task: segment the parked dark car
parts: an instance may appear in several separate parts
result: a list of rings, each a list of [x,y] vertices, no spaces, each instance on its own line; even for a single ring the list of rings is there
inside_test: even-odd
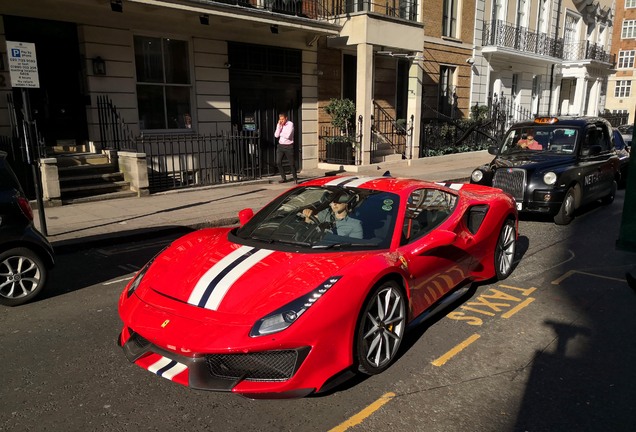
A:
[[[28,302],[38,295],[45,287],[49,270],[54,266],[54,253],[50,244],[46,239],[33,225],[33,214],[28,200],[14,173],[6,160],[7,154],[0,151],[0,305],[15,306]]]
[[[633,127],[632,123],[627,125],[622,125],[617,128],[618,130],[622,135],[626,145],[628,147],[628,151],[631,148],[633,132]]]
[[[625,141],[623,135],[619,131],[615,129],[613,133],[613,138],[614,142],[615,150],[619,158],[620,164],[620,181],[619,185],[625,185],[628,173],[629,162],[630,158],[630,148]]]
[[[496,156],[492,162],[474,170],[471,176],[471,182],[500,188],[509,193],[516,199],[517,210],[521,212],[551,214],[556,224],[564,225],[572,221],[576,209],[585,204],[597,200],[609,204],[613,202],[620,176],[620,160],[615,150],[612,127],[605,119],[593,117],[539,117],[534,120],[514,124],[507,132],[500,146],[489,148],[489,152]]]

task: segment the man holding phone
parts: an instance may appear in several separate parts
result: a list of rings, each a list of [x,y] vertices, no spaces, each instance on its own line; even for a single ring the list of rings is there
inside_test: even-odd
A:
[[[284,169],[282,165],[283,157],[285,155],[291,166],[291,172],[295,183],[297,183],[297,178],[294,154],[294,127],[293,122],[289,121],[286,113],[279,113],[279,119],[274,136],[279,139],[279,140],[276,152],[277,165],[281,176],[279,183],[284,183],[287,181]]]

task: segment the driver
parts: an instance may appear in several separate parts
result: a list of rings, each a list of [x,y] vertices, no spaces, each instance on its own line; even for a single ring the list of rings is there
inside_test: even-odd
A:
[[[340,236],[346,236],[359,239],[363,239],[363,231],[361,222],[357,219],[350,217],[349,214],[356,199],[356,195],[347,191],[342,191],[334,194],[333,200],[329,203],[329,207],[318,212],[315,216],[321,224],[326,223],[330,231]],[[308,208],[303,210],[302,214],[305,218],[305,222],[309,223],[313,223],[311,218],[314,214],[314,210]]]

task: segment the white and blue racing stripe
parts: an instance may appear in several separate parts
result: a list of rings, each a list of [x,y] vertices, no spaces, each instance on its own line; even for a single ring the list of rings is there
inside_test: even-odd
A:
[[[438,185],[449,188],[455,190],[459,190],[465,185],[462,183],[451,183],[449,182],[445,183],[441,182],[437,182]]]
[[[244,274],[256,264],[273,252],[270,250],[258,249],[246,246],[241,246],[211,267],[196,284],[188,300],[189,304],[207,309],[216,310],[224,297],[235,282]]]
[[[178,362],[162,356],[159,360],[148,367],[149,371],[158,375],[164,378],[171,380],[177,375],[187,369],[187,366]]]
[[[358,177],[354,176],[350,176],[346,177],[340,177],[326,183],[325,186],[342,186],[346,185],[346,184],[358,179]]]
[[[367,182],[384,178],[388,178],[387,177],[379,176],[367,176],[365,177],[360,177],[355,180],[344,185],[346,187],[357,187]]]

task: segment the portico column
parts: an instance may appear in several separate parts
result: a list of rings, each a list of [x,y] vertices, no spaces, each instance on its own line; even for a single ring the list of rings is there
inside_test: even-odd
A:
[[[578,77],[576,83],[575,98],[573,106],[574,106],[577,112],[573,114],[582,115],[586,115],[586,110],[585,103],[587,92],[587,85],[585,77]]]
[[[414,159],[419,158],[420,135],[421,119],[423,68],[419,62],[413,62],[409,70],[407,109],[407,127],[410,126],[411,118],[413,118],[413,128],[411,132],[411,143],[406,143],[412,147],[406,150],[407,158]],[[415,53],[420,55],[422,53]]]
[[[373,83],[374,79],[373,58],[373,46],[370,44],[359,44],[357,47],[357,66],[356,89],[356,123],[361,115],[362,117],[362,129],[356,132],[361,135],[361,144],[362,165],[369,165],[371,162],[371,117],[373,113],[372,103],[373,97]]]

